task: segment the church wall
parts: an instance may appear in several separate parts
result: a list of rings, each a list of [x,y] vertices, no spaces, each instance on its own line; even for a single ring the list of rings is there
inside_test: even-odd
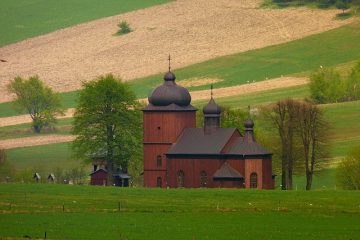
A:
[[[184,187],[189,188],[199,188],[205,186],[201,186],[201,172],[204,171],[207,173],[207,182],[206,187],[211,188],[221,187],[225,187],[238,188],[243,187],[243,183],[237,182],[225,182],[213,181],[213,176],[216,171],[227,161],[229,165],[238,171],[242,174],[244,174],[244,168],[245,164],[244,160],[234,159],[224,160],[226,159],[204,159],[200,158],[195,159],[175,158],[173,159],[168,159],[167,167],[168,175],[168,183],[169,187],[175,188],[179,187],[178,184],[178,174],[180,170],[184,172],[185,175],[184,180]]]
[[[196,127],[196,120],[195,111],[190,111],[188,112],[144,112],[144,142],[159,142],[174,143],[182,132],[184,128],[192,128]]]
[[[272,177],[272,162],[271,158],[267,158],[262,160],[263,162],[263,167],[262,171],[263,179],[263,189],[274,189],[275,185],[275,182],[273,178]]]
[[[257,173],[257,178],[258,176],[257,183],[257,187],[258,189],[262,189],[263,187],[263,178],[262,174],[263,172],[262,159],[245,159],[245,184],[246,188],[250,188],[250,176],[253,172]]]
[[[157,187],[158,183],[156,178],[161,177],[162,181],[162,187],[166,187],[166,163],[167,163],[165,154],[182,132],[184,128],[195,127],[195,111],[191,112],[144,112],[144,150],[144,187]],[[158,166],[157,161],[157,156],[161,156],[162,160],[161,166]]]

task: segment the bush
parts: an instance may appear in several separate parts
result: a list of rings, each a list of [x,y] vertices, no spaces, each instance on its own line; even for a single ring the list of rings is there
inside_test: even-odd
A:
[[[315,72],[311,74],[310,79],[310,91],[312,100],[317,103],[331,103],[349,101],[360,100],[360,60],[358,63],[344,79],[341,78],[339,73],[332,69],[328,69],[322,68]]]
[[[123,35],[129,33],[133,31],[130,27],[128,23],[125,21],[123,21],[119,23],[118,26],[120,28],[117,33],[119,34],[117,35]]]
[[[341,161],[337,170],[337,180],[340,186],[341,186],[345,189],[358,190],[360,189],[360,146],[356,146],[358,147],[353,148],[347,156]]]

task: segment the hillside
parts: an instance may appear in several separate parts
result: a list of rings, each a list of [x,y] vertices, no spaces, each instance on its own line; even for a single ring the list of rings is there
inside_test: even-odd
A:
[[[58,91],[71,91],[79,88],[82,81],[92,79],[99,75],[111,72],[127,80],[146,76],[162,72],[167,69],[166,57],[170,52],[174,59],[172,63],[173,68],[177,68],[200,62],[217,57],[286,42],[338,27],[351,22],[351,19],[343,21],[334,20],[335,10],[322,11],[303,8],[278,10],[257,8],[261,0],[248,0],[244,1],[230,0],[201,0],[197,1],[187,0],[179,0],[174,2],[81,24],[45,35],[0,48],[0,55],[6,62],[0,62],[0,102],[11,100],[5,89],[5,85],[16,76],[27,76],[37,74]],[[122,36],[114,36],[118,28],[117,24],[122,20],[126,20],[135,31]]]

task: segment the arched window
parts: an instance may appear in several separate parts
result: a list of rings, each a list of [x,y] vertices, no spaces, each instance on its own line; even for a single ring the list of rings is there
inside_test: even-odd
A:
[[[161,177],[157,177],[157,187],[161,188],[162,186],[162,178]]]
[[[161,155],[158,155],[157,158],[157,167],[161,167],[162,165],[162,159]]]
[[[181,169],[179,172],[178,170],[178,187],[184,187],[185,174],[184,173]]]
[[[208,181],[207,177],[207,173],[205,171],[201,171],[200,176],[200,183],[201,187],[206,187],[207,185],[207,181]]]
[[[257,188],[258,181],[258,177],[256,172],[252,172],[254,173],[251,173],[250,178],[250,188]]]

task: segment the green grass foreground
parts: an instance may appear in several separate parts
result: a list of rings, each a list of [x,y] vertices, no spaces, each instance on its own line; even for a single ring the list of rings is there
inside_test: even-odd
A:
[[[18,237],[28,236],[41,239],[46,231],[48,239],[302,239],[358,239],[360,235],[358,224],[360,220],[360,191],[259,191],[228,189],[126,189],[107,187],[56,185],[29,185],[1,184],[0,189],[0,237]]]
[[[101,18],[119,14],[168,2],[172,0],[108,0],[104,1],[98,0],[63,0],[59,1],[53,0],[0,0],[0,47],[8,44],[13,43],[32,37],[40,35],[63,28],[69,27],[78,24]]]

